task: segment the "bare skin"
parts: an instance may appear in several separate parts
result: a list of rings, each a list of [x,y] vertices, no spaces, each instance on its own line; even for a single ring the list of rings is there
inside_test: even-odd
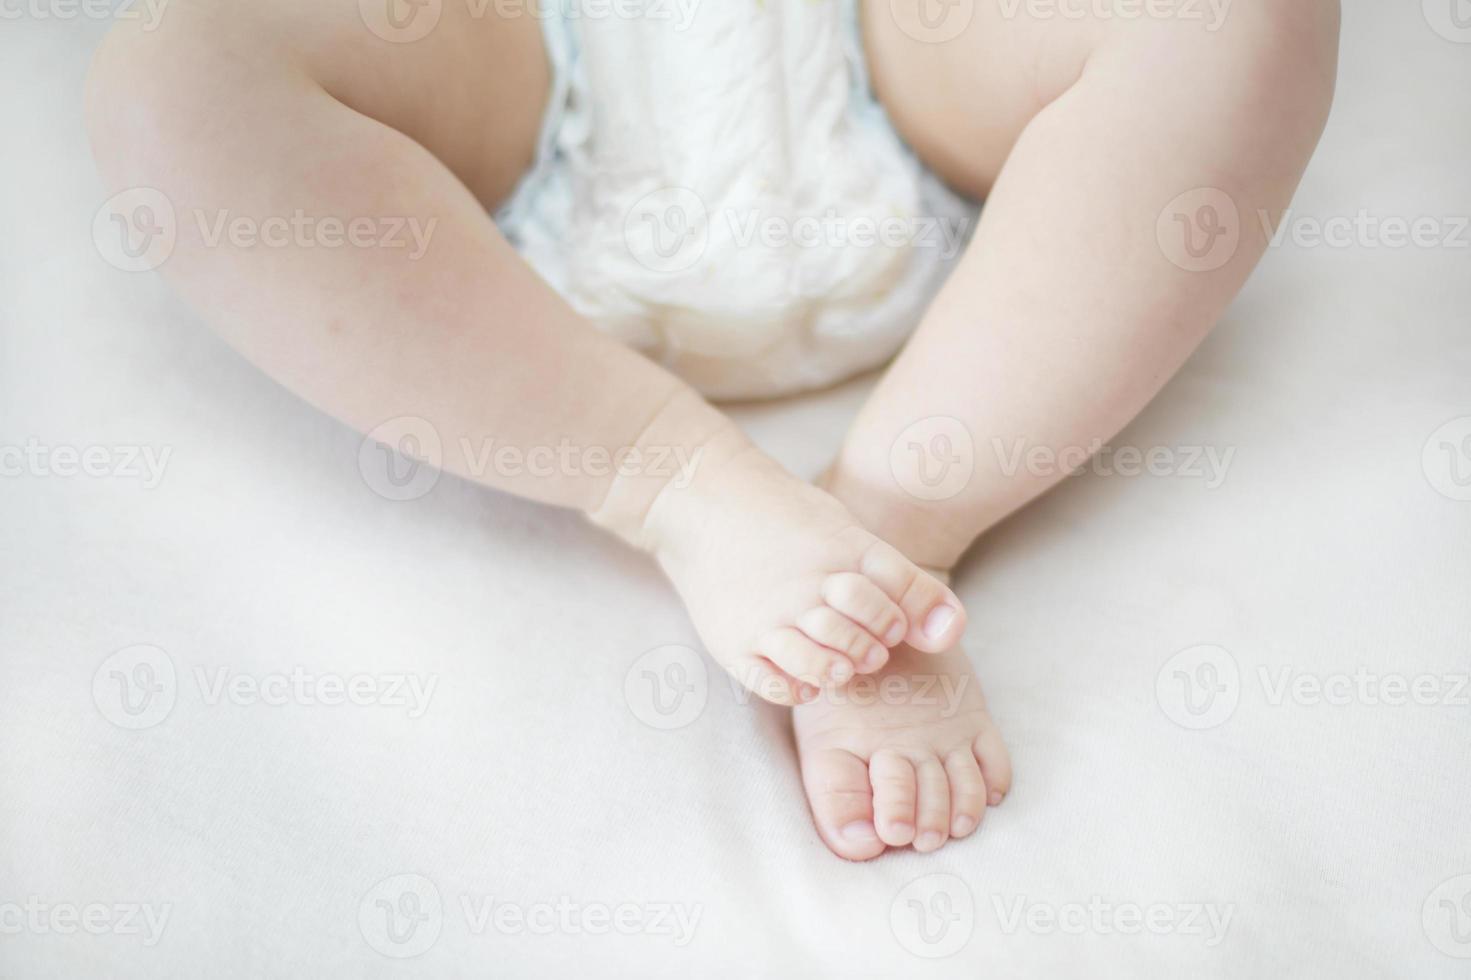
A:
[[[528,450],[567,442],[612,454],[626,447],[676,451],[696,463],[693,483],[677,487],[669,473],[481,471],[453,450],[434,463],[500,490],[584,512],[628,541],[654,553],[692,607],[693,620],[712,655],[765,698],[787,705],[815,697],[819,688],[880,667],[898,642],[937,652],[953,645],[964,630],[964,609],[949,589],[865,530],[835,499],[804,484],[755,449],[728,419],[672,374],[589,326],[519,258],[486,213],[507,196],[532,159],[549,72],[535,17],[450,3],[435,31],[413,43],[391,43],[367,29],[354,2],[307,6],[280,0],[242,6],[223,0],[189,0],[172,6],[155,34],[126,25],[111,35],[97,55],[88,91],[89,127],[105,175],[116,187],[157,187],[183,212],[176,248],[161,271],[231,344],[276,379],[317,406],[365,432],[399,416],[428,420],[446,447],[489,438]],[[410,216],[436,225],[422,257],[380,248],[264,248],[214,242],[187,216],[197,208],[246,215]]]
[[[1011,18],[982,0],[968,29],[944,44],[919,44],[903,30],[903,4],[865,0],[865,38],[877,90],[900,131],[954,186],[989,199],[976,239],[914,338],[874,392],[820,490],[801,483],[761,453],[716,409],[663,369],[590,328],[518,258],[488,217],[531,161],[549,77],[535,17],[470,16],[465,5],[446,4],[439,29],[413,44],[391,44],[365,30],[356,4],[178,0],[155,35],[120,27],[100,50],[89,85],[89,127],[104,174],[114,187],[156,186],[178,204],[256,214],[408,215],[438,219],[431,248],[420,262],[386,251],[210,247],[185,220],[164,274],[233,346],[302,397],[364,432],[397,415],[428,419],[451,446],[461,434],[523,446],[672,447],[702,461],[688,487],[650,476],[487,475],[448,453],[444,467],[513,494],[577,509],[657,557],[684,599],[711,654],[760,695],[799,707],[794,725],[815,824],[834,854],[860,860],[910,842],[925,851],[969,833],[1010,788],[1010,761],[959,643],[965,612],[940,577],[980,533],[1055,482],[1045,475],[1005,474],[979,446],[983,435],[1065,447],[1113,435],[1153,396],[1215,322],[1263,250],[1245,237],[1230,263],[1205,274],[1170,264],[1155,241],[1156,218],[1176,194],[1205,185],[1226,189],[1244,214],[1285,207],[1320,130],[1331,92],[1337,15],[1335,0],[1240,4],[1217,34],[1193,24]],[[937,415],[958,420],[977,440],[974,473],[960,491],[938,502],[904,493],[889,450],[910,424]],[[863,678],[943,678],[957,697],[936,705],[916,696],[860,701],[841,695]]]
[[[1286,208],[1326,120],[1336,71],[1338,8],[1336,0],[1287,4],[1237,3],[1216,33],[1193,21],[1005,17],[1000,4],[977,3],[968,28],[946,44],[920,43],[904,30],[906,3],[865,0],[865,32],[877,91],[902,135],[951,183],[987,200],[978,231],[959,266],[853,425],[824,484],[871,528],[928,568],[950,569],[981,533],[1064,478],[1064,471],[1007,473],[993,447],[1023,442],[1059,451],[1110,439],[1148,403],[1213,327],[1265,250],[1265,240],[1243,234],[1231,259],[1212,271],[1188,271],[1173,263],[1157,237],[1156,222],[1177,195],[1205,186],[1226,192],[1244,217]],[[997,802],[1011,789],[1011,765],[963,653],[939,658],[894,658],[884,670],[944,677],[977,693],[967,710],[948,715],[941,704],[836,703],[825,698],[796,709],[795,727],[804,780],[819,831],[835,854],[859,860],[912,842],[923,851],[972,832],[982,813],[978,798]],[[972,438],[974,472],[954,495],[935,501],[908,493],[890,451],[910,425],[936,416],[959,421]],[[962,755],[972,745],[985,785],[979,791]]]

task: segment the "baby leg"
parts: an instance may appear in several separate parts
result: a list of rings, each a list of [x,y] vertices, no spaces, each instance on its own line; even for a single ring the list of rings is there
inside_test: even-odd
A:
[[[797,480],[755,449],[728,420],[672,375],[589,326],[519,258],[488,216],[532,160],[549,77],[536,16],[445,4],[434,31],[399,44],[369,30],[356,5],[178,0],[153,34],[125,22],[102,44],[88,86],[89,129],[105,175],[114,188],[145,187],[164,197],[175,216],[177,243],[160,270],[233,346],[293,392],[363,432],[402,416],[425,422],[443,450],[428,461],[502,491],[586,512],[627,540],[655,552],[684,598],[711,654],[762,695],[787,704],[815,694],[815,686],[877,668],[900,639],[937,651],[951,645],[964,623],[950,591],[861,527],[833,498]],[[416,221],[424,236],[416,250],[342,242],[342,224]],[[526,467],[486,467],[462,446],[489,442],[525,453]],[[338,221],[338,248],[281,227],[297,218]],[[685,468],[613,468],[606,461],[632,447],[646,459],[683,459]],[[585,453],[578,466],[546,461],[564,443]],[[228,231],[242,217],[260,225],[259,239]]]
[[[854,425],[825,483],[867,526],[925,565],[949,569],[980,533],[1063,478],[1063,472],[1009,472],[1002,446],[1086,447],[1112,437],[1153,397],[1213,325],[1264,251],[1256,214],[1274,215],[1287,205],[1325,121],[1336,65],[1337,2],[1237,3],[1216,31],[1197,21],[1041,20],[1026,13],[1007,19],[1000,5],[974,4],[975,22],[947,44],[919,44],[902,30],[905,3],[870,2],[865,25],[878,89],[897,125],[930,163],[961,187],[989,195],[975,238],[909,345],[889,369]],[[1010,762],[982,701],[961,699],[958,712],[912,704],[804,704],[794,720],[807,790],[819,830],[836,854],[861,859],[912,841],[926,849],[969,831],[1011,782]],[[976,690],[968,661],[960,652],[917,662],[896,654],[882,676],[935,674]],[[968,476],[947,484],[938,466],[972,466]],[[1176,213],[1199,227],[1177,227]],[[1198,235],[1187,247],[1181,230]]]
[[[831,486],[869,526],[925,565],[949,569],[977,535],[1066,476],[1060,468],[1012,471],[1017,448],[1044,447],[1058,454],[1111,439],[1156,394],[1213,326],[1266,249],[1258,215],[1277,215],[1289,202],[1326,119],[1336,69],[1337,0],[1236,4],[1216,30],[1191,19],[1046,21],[1001,18],[991,4],[976,4],[977,22],[948,45],[909,45],[877,12],[870,27],[897,49],[876,74],[899,127],[958,184],[989,192],[977,233],[957,269],[853,426],[831,474]],[[955,98],[898,86],[920,59],[946,59]],[[968,457],[975,467],[963,486],[935,485],[942,460],[931,449]],[[1029,85],[991,77],[1009,69]],[[926,441],[931,432],[956,436],[947,444]],[[1033,112],[1014,138],[1008,128]]]

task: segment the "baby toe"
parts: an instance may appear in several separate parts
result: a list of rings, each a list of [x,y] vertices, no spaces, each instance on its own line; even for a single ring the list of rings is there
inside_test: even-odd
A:
[[[888,659],[887,649],[872,635],[848,617],[828,606],[819,606],[809,610],[798,619],[797,626],[809,639],[825,647],[845,654],[858,672],[870,672],[882,666]]]
[[[874,582],[862,574],[848,572],[831,575],[824,582],[820,593],[827,605],[850,620],[887,646],[897,645],[909,631],[909,625],[899,605]]]
[[[770,662],[805,685],[815,688],[830,684],[842,684],[852,678],[855,672],[854,664],[849,658],[816,642],[795,628],[789,627],[771,632],[761,640],[758,649]]]
[[[915,829],[916,774],[909,760],[890,750],[881,750],[869,760],[869,776],[873,794],[874,824],[880,840],[891,846],[906,846],[914,840]]]
[[[945,769],[937,758],[926,757],[914,762],[917,789],[915,849],[921,852],[934,851],[943,845],[948,838],[951,824],[951,804],[949,780]]]
[[[750,657],[736,670],[731,671],[743,686],[768,702],[790,707],[816,699],[818,692],[816,688],[795,678],[763,657]]]
[[[944,765],[950,788],[951,810],[950,835],[955,838],[962,838],[972,833],[982,820],[987,803],[986,784],[975,755],[969,749],[961,749],[947,754]]]
[[[861,572],[874,583],[902,610],[907,628],[904,640],[915,649],[931,653],[945,652],[958,644],[964,632],[966,617],[962,604],[950,589],[933,576],[906,558],[892,546],[876,540],[866,551],[861,564]]]
[[[837,855],[849,860],[868,860],[886,849],[875,830],[873,798],[868,766],[858,757],[842,749],[824,749],[802,756],[802,778],[815,823],[824,842]]]
[[[1012,783],[1012,768],[1008,750],[997,727],[993,724],[989,724],[973,741],[972,749],[981,769],[987,789],[988,803],[992,806],[998,805],[1010,790]]]

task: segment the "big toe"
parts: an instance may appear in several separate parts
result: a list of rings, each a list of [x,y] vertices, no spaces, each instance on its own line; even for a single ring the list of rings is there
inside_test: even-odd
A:
[[[940,653],[951,649],[962,640],[967,616],[958,597],[934,575],[912,562],[896,549],[884,542],[876,540],[865,552],[860,571],[878,586],[902,611],[908,629],[903,641],[923,653]]]
[[[874,827],[873,797],[867,763],[846,750],[829,748],[802,754],[802,778],[817,830],[831,851],[847,860],[866,860],[876,856],[886,848]]]

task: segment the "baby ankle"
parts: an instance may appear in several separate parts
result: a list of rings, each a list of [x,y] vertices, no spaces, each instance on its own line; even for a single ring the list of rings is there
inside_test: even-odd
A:
[[[669,492],[689,489],[703,467],[749,443],[733,422],[690,390],[675,393],[645,426],[630,447],[632,456],[650,465],[615,472],[600,504],[587,513],[591,521],[642,551],[655,551],[660,543],[660,528],[650,519],[659,500]]]
[[[871,479],[843,466],[840,460],[835,462],[819,478],[816,485],[832,495],[848,509],[865,529],[890,544],[933,576],[948,584],[951,571],[975,538],[960,527],[961,521],[940,502],[920,501],[907,494],[887,474]]]

